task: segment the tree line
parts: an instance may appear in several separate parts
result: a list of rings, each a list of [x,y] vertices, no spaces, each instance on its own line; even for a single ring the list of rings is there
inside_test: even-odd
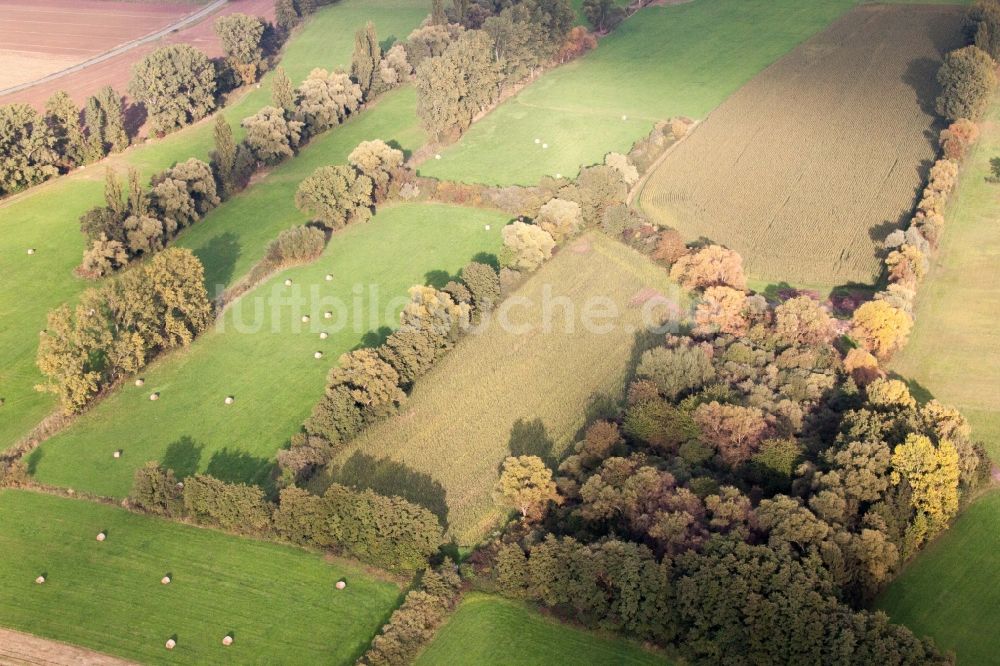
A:
[[[258,17],[236,13],[217,18],[214,26],[226,54],[223,58],[212,60],[199,50],[185,44],[168,45],[152,52],[136,64],[127,90],[134,102],[127,106],[123,95],[110,86],[105,86],[95,95],[88,97],[81,110],[65,91],[58,91],[46,102],[44,113],[38,113],[29,104],[17,103],[0,106],[0,196],[20,191],[54,176],[99,160],[111,153],[127,149],[138,130],[143,113],[147,114],[153,131],[161,135],[202,118],[216,107],[218,96],[236,87],[253,83],[266,66],[266,58],[277,51],[282,39],[271,26]]]

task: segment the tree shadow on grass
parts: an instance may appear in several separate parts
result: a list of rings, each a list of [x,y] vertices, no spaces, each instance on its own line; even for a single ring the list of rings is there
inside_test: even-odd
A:
[[[27,457],[26,463],[27,473],[33,476],[37,469],[38,464],[44,456],[44,450],[40,447],[33,450]]]
[[[213,453],[205,470],[206,474],[228,483],[242,483],[261,486],[269,495],[273,487],[273,474],[275,465],[272,460],[256,457],[243,451],[233,450],[227,447]]]
[[[499,260],[496,254],[485,252],[479,252],[474,255],[471,261],[488,265],[498,271],[500,270]]]
[[[210,297],[215,298],[219,296],[232,279],[236,262],[241,255],[241,247],[237,236],[230,231],[216,236],[200,247],[194,250],[194,254],[205,267],[205,285]]]
[[[168,445],[160,464],[163,468],[172,470],[175,476],[180,480],[192,475],[198,471],[202,453],[204,446],[198,444],[189,436],[185,435]]]
[[[363,335],[359,344],[355,346],[352,350],[368,348],[375,348],[380,346],[385,343],[388,337],[393,333],[393,329],[387,326],[382,326],[377,329],[370,330]]]
[[[895,372],[888,373],[889,378],[899,380],[905,383],[914,399],[920,404],[924,404],[933,399],[934,395],[929,389],[916,380],[902,376]]]
[[[443,270],[433,270],[425,273],[425,284],[436,289],[442,289],[452,278],[448,272]]]
[[[445,488],[428,474],[414,470],[403,463],[387,459],[378,459],[356,451],[340,468],[331,467],[329,477],[333,482],[359,489],[369,489],[379,494],[389,496],[397,496],[424,507],[436,515],[443,526],[447,526],[448,509]]]

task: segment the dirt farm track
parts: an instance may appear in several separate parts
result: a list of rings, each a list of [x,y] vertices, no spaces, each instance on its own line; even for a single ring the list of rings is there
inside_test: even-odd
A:
[[[722,104],[666,157],[644,186],[639,197],[641,208],[656,221],[676,228],[688,239],[706,238],[741,252],[751,277],[768,282],[786,280],[796,285],[830,287],[853,282],[871,283],[879,276],[881,243],[892,230],[905,224],[934,157],[938,130],[932,106],[938,91],[934,77],[944,52],[954,48],[962,9],[938,6],[874,5],[858,7],[763,71]]]
[[[0,0],[0,90],[35,80],[105,53],[119,46],[169,27],[203,8],[200,4],[169,2],[121,2],[113,0]],[[171,43],[187,43],[203,50],[212,58],[222,53],[213,28],[215,18],[225,14],[239,12],[273,19],[273,0],[230,0],[222,8],[199,21],[161,38],[141,45],[68,75],[8,94],[0,95],[0,104],[26,102],[41,110],[46,99],[59,90],[66,90],[79,105],[106,84],[124,93],[134,63],[156,48]]]

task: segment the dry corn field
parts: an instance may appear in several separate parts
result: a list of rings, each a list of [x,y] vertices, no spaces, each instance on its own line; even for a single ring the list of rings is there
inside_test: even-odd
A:
[[[707,238],[741,252],[751,277],[762,281],[831,286],[852,282],[871,283],[880,275],[879,244],[891,230],[905,222],[935,154],[938,129],[932,109],[938,90],[935,77],[943,52],[958,46],[960,9],[935,6],[874,5],[857,8],[759,74],[720,106],[666,157],[641,191],[640,205],[656,222],[675,227],[688,239]]]
[[[665,270],[632,249],[595,232],[569,244],[508,298],[510,326],[497,326],[503,305],[483,333],[467,335],[427,376],[421,378],[399,414],[369,429],[336,458],[335,480],[404,496],[427,506],[447,521],[451,535],[463,544],[474,543],[496,524],[506,510],[496,505],[491,494],[504,458],[513,452],[559,458],[585,424],[586,407],[601,395],[620,399],[645,309],[653,311],[654,295],[675,296]],[[610,332],[586,331],[580,316],[589,301],[596,311],[612,302],[620,317],[593,320],[612,324]],[[572,302],[576,315],[572,332],[563,326],[564,302]],[[543,305],[548,291],[552,314],[550,332],[545,331]]]

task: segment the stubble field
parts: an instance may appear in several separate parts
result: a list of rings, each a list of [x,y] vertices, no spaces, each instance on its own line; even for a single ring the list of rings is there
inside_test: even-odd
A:
[[[766,281],[831,286],[853,282],[872,283],[882,270],[878,254],[881,240],[906,221],[936,151],[937,124],[932,109],[937,90],[934,78],[943,51],[956,47],[962,13],[955,7],[872,5],[857,8],[768,68],[729,98],[667,156],[643,188],[639,201],[643,210],[659,223],[675,227],[689,239],[707,238],[741,252],[751,277]]]

